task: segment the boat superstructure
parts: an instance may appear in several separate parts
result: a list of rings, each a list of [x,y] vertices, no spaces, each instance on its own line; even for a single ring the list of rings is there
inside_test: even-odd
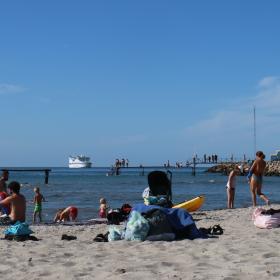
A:
[[[90,157],[88,157],[83,155],[79,155],[77,156],[69,156],[69,168],[90,168],[92,164],[90,161]]]

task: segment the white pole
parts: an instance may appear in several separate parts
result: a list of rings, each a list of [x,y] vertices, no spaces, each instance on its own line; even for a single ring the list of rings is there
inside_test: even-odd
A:
[[[254,111],[253,109],[254,115],[254,156],[255,158],[256,150],[256,109],[254,105]]]

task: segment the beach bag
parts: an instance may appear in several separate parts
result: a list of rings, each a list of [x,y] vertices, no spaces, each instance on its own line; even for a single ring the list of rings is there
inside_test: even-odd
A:
[[[30,229],[28,224],[24,222],[22,222],[22,223],[18,221],[13,225],[4,230],[4,234],[7,235],[19,236],[24,235],[29,235],[33,233],[34,232]]]
[[[150,228],[148,234],[148,236],[152,235],[156,235],[164,233],[173,233],[172,229],[169,223],[165,213],[159,209],[152,209],[144,214],[144,217],[148,220]]]
[[[255,209],[252,216],[252,220],[254,221],[254,225],[259,228],[266,229],[270,229],[275,228],[280,226],[280,213],[275,213],[270,215],[262,214],[262,212],[266,212],[265,209],[261,208],[256,208],[258,209]]]
[[[146,240],[153,241],[161,241],[159,240],[166,241],[173,241],[176,237],[176,236],[173,232],[171,227],[168,221],[167,217],[165,213],[159,209],[152,209],[144,214],[144,217],[148,220],[150,228]]]
[[[132,211],[130,215],[129,219],[126,226],[125,235],[125,240],[129,240],[130,241],[134,240],[143,241],[145,240],[148,234],[149,230],[149,223],[140,213],[136,211]]]

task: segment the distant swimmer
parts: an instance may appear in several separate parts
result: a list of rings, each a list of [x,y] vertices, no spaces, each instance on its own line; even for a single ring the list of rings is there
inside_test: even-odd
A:
[[[257,206],[256,199],[256,195],[260,196],[260,198],[264,200],[268,206],[270,204],[269,200],[262,192],[263,177],[266,166],[265,157],[264,153],[262,151],[258,151],[256,154],[256,159],[253,164],[249,171],[247,178],[250,185],[250,187],[252,198],[253,206]]]
[[[77,208],[73,206],[70,206],[66,208],[59,209],[55,216],[54,221],[55,222],[75,221],[78,215],[78,210]]]

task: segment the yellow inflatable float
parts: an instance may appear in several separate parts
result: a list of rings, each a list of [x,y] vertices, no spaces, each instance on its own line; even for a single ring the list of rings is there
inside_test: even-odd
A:
[[[203,204],[205,200],[204,196],[199,196],[189,200],[175,205],[171,208],[181,208],[187,210],[189,212],[193,212],[199,209]]]

